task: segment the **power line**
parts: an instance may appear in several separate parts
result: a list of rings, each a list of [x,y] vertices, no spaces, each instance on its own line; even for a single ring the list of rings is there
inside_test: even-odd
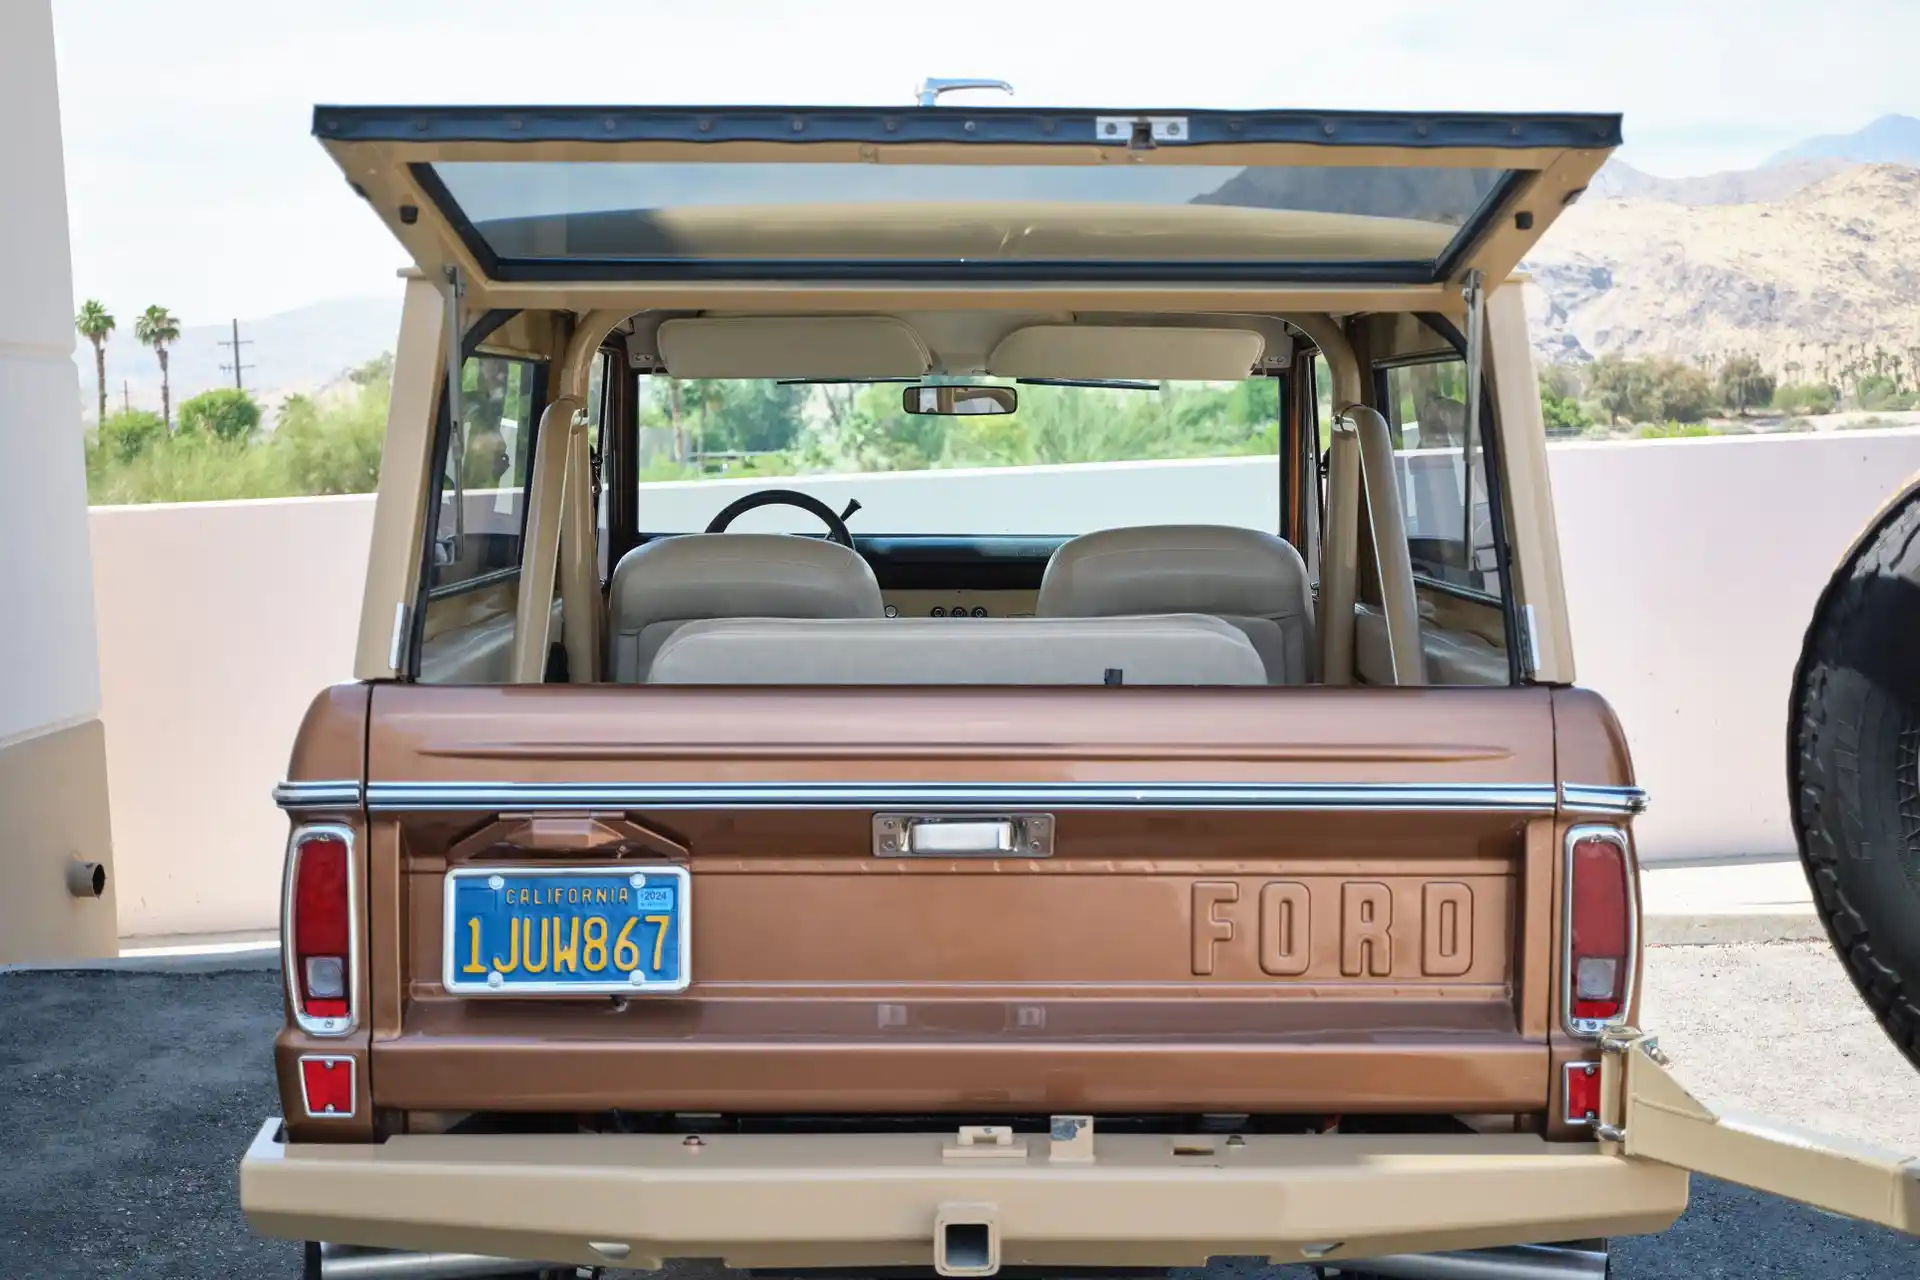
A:
[[[237,319],[232,319],[232,340],[222,340],[217,345],[230,348],[232,352],[232,364],[223,363],[219,366],[222,371],[231,371],[234,375],[235,389],[244,390],[242,370],[254,369],[255,365],[242,363],[242,346],[253,345],[253,340],[240,340]]]

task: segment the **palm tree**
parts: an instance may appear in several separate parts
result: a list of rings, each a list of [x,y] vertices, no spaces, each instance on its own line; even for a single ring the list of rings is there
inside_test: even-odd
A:
[[[115,319],[98,300],[88,299],[83,305],[75,319],[76,329],[92,343],[95,353],[98,396],[98,411],[96,427],[103,423],[106,415],[107,393],[105,387],[104,347],[108,336],[116,327]]]
[[[180,328],[178,320],[162,306],[152,304],[136,321],[135,334],[138,341],[153,348],[158,359],[162,376],[163,420],[171,433],[171,405],[167,347],[180,338]]]

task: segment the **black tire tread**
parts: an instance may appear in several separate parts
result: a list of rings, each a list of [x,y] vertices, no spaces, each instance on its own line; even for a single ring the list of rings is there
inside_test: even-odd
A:
[[[1852,636],[1889,620],[1866,609],[1872,595],[1848,587],[1870,577],[1912,575],[1916,548],[1920,548],[1920,487],[1889,505],[1836,573],[1814,615],[1793,684],[1788,767],[1793,826],[1815,905],[1829,938],[1863,999],[1894,1043],[1916,1068],[1920,1068],[1920,972],[1903,975],[1885,960],[1867,919],[1849,893],[1845,860],[1858,855],[1845,834],[1858,813],[1847,813],[1847,770],[1872,766],[1857,760],[1854,726],[1831,720],[1827,685]],[[1920,669],[1920,634],[1913,638],[1912,663]],[[1911,927],[1920,934],[1920,919]]]

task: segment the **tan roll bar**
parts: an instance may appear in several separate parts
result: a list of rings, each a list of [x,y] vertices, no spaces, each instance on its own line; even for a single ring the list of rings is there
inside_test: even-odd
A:
[[[1388,635],[1395,685],[1426,685],[1424,662],[1408,540],[1395,472],[1394,451],[1386,420],[1376,409],[1356,404],[1347,411],[1357,438],[1362,482]]]
[[[1329,315],[1289,314],[1281,317],[1311,338],[1325,357],[1333,378],[1333,422],[1329,450],[1327,529],[1321,548],[1320,599],[1321,679],[1327,685],[1351,685],[1355,666],[1354,638],[1358,580],[1359,514],[1363,501],[1368,511],[1396,684],[1426,684],[1410,558],[1394,471],[1392,443],[1382,416],[1362,403],[1362,377],[1358,360],[1344,333]]]
[[[585,427],[572,421],[583,405],[592,358],[613,328],[625,319],[625,311],[592,311],[575,326],[558,369],[558,392],[543,414],[531,475],[516,612],[512,676],[514,683],[537,683],[544,680],[556,579],[561,582],[563,633],[567,642],[570,679],[582,682],[598,678],[601,636],[598,577],[593,547],[593,518]],[[573,528],[563,553],[563,528]],[[568,507],[581,508],[569,523]],[[579,464],[569,464],[577,451]]]

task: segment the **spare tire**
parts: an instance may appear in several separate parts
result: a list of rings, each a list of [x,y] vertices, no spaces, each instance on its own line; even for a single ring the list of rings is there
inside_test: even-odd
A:
[[[1795,672],[1789,712],[1788,777],[1795,834],[1818,912],[1837,953],[1881,1025],[1909,1060],[1920,1069],[1920,480],[1881,510],[1849,553],[1820,598]]]

